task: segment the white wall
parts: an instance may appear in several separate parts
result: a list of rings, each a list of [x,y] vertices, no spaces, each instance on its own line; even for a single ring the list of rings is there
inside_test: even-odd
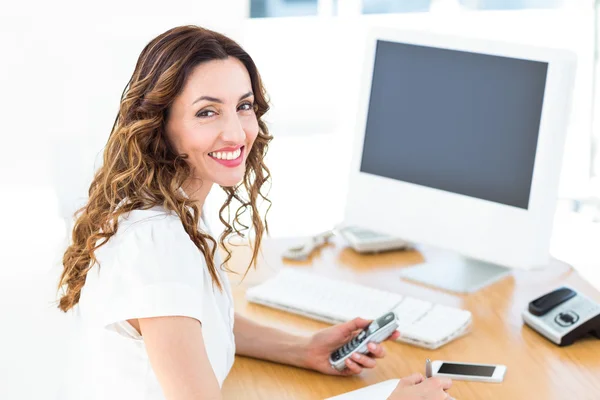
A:
[[[16,185],[26,180],[55,182],[58,177],[69,177],[71,185],[80,185],[93,171],[90,155],[98,153],[106,141],[118,110],[120,96],[133,71],[138,56],[144,46],[155,36],[174,26],[192,23],[218,28],[226,33],[226,19],[220,18],[221,26],[209,17],[195,18],[191,15],[156,15],[160,8],[156,8],[155,15],[110,17],[101,15],[67,17],[56,14],[21,17],[0,16],[0,45],[4,53],[0,74],[3,95],[0,99],[0,106],[3,111],[3,126],[2,135],[15,150],[6,154],[1,163],[0,172],[16,168],[21,174],[6,174],[5,178]],[[182,1],[180,5],[200,3]],[[40,168],[44,164],[51,168]],[[224,8],[220,13],[228,13]],[[71,175],[63,175],[70,171]]]

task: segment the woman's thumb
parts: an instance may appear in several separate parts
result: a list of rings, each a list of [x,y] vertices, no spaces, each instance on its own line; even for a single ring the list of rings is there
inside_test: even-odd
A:
[[[346,327],[351,331],[353,331],[366,328],[372,321],[357,317],[350,321],[346,322]]]

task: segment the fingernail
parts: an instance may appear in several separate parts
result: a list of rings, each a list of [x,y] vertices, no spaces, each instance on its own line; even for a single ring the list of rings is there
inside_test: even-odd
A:
[[[354,353],[352,357],[357,360],[359,360],[361,357],[362,356],[358,353]]]
[[[376,345],[374,343],[370,343],[369,342],[368,347],[370,350],[374,350],[376,349]]]

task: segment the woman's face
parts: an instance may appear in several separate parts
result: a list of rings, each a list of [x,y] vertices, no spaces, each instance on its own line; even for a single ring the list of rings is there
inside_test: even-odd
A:
[[[254,99],[250,77],[244,65],[237,58],[229,57],[224,60],[213,60],[196,66],[181,92],[172,104],[166,127],[167,137],[178,154],[186,153],[190,158],[186,159],[193,169],[192,176],[202,181],[202,186],[210,187],[213,183],[227,187],[234,186],[242,180],[245,172],[246,159],[257,136],[259,128],[254,109]]]

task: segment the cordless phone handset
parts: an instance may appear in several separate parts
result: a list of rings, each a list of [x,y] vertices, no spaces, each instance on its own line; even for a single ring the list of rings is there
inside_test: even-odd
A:
[[[352,340],[343,346],[331,353],[329,360],[331,365],[340,372],[346,368],[345,360],[351,357],[353,353],[357,352],[363,354],[369,353],[367,344],[371,342],[375,343],[379,343],[385,340],[395,331],[399,324],[396,315],[392,312],[388,312],[372,322],[368,327],[363,330]]]

